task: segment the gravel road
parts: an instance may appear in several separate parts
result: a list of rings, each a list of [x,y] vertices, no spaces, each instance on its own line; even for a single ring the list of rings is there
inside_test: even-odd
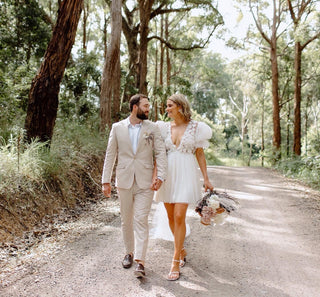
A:
[[[137,279],[133,276],[134,268],[126,270],[121,267],[124,250],[121,236],[118,199],[104,199],[74,222],[67,222],[59,227],[61,232],[46,238],[31,249],[8,259],[0,275],[0,296],[60,296],[100,296],[140,296],[153,296],[157,297],[172,296],[186,297],[190,296],[245,297],[257,296],[288,297],[320,297],[320,194],[300,184],[287,179],[270,170],[261,168],[212,166],[208,168],[209,175],[216,189],[225,190],[237,198],[241,206],[239,210],[231,216],[224,225],[214,227],[201,225],[198,216],[192,209],[188,211],[187,220],[191,228],[191,235],[185,240],[188,253],[186,266],[182,270],[181,279],[175,282],[166,281],[166,276],[169,271],[173,248],[173,242],[150,238],[146,268],[147,277],[141,280]],[[151,216],[155,208],[153,204]]]

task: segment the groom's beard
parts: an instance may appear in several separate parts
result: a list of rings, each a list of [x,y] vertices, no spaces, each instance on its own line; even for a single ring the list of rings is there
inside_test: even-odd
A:
[[[144,120],[148,119],[148,110],[147,112],[143,112],[138,106],[137,117],[138,118],[142,120]]]

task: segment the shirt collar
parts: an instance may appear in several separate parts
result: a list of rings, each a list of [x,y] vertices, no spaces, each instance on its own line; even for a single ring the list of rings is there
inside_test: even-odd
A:
[[[140,128],[142,125],[142,120],[141,123],[134,125],[133,126],[130,122],[129,116],[127,119],[126,117],[126,125],[131,128]]]

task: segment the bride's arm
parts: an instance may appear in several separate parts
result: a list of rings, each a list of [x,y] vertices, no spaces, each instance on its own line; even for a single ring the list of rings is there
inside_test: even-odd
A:
[[[205,191],[205,193],[208,189],[212,191],[213,189],[213,187],[209,180],[207,172],[207,168],[205,156],[203,148],[197,148],[195,153],[201,172],[204,179],[204,183]]]

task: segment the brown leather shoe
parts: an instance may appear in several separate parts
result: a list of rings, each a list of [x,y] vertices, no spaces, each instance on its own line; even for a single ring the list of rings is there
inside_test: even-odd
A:
[[[134,274],[137,278],[141,278],[145,276],[145,273],[144,266],[140,263],[139,262],[134,272]]]
[[[126,268],[127,269],[131,267],[133,263],[133,256],[131,254],[127,254],[124,258],[122,262],[123,269],[124,268]]]

